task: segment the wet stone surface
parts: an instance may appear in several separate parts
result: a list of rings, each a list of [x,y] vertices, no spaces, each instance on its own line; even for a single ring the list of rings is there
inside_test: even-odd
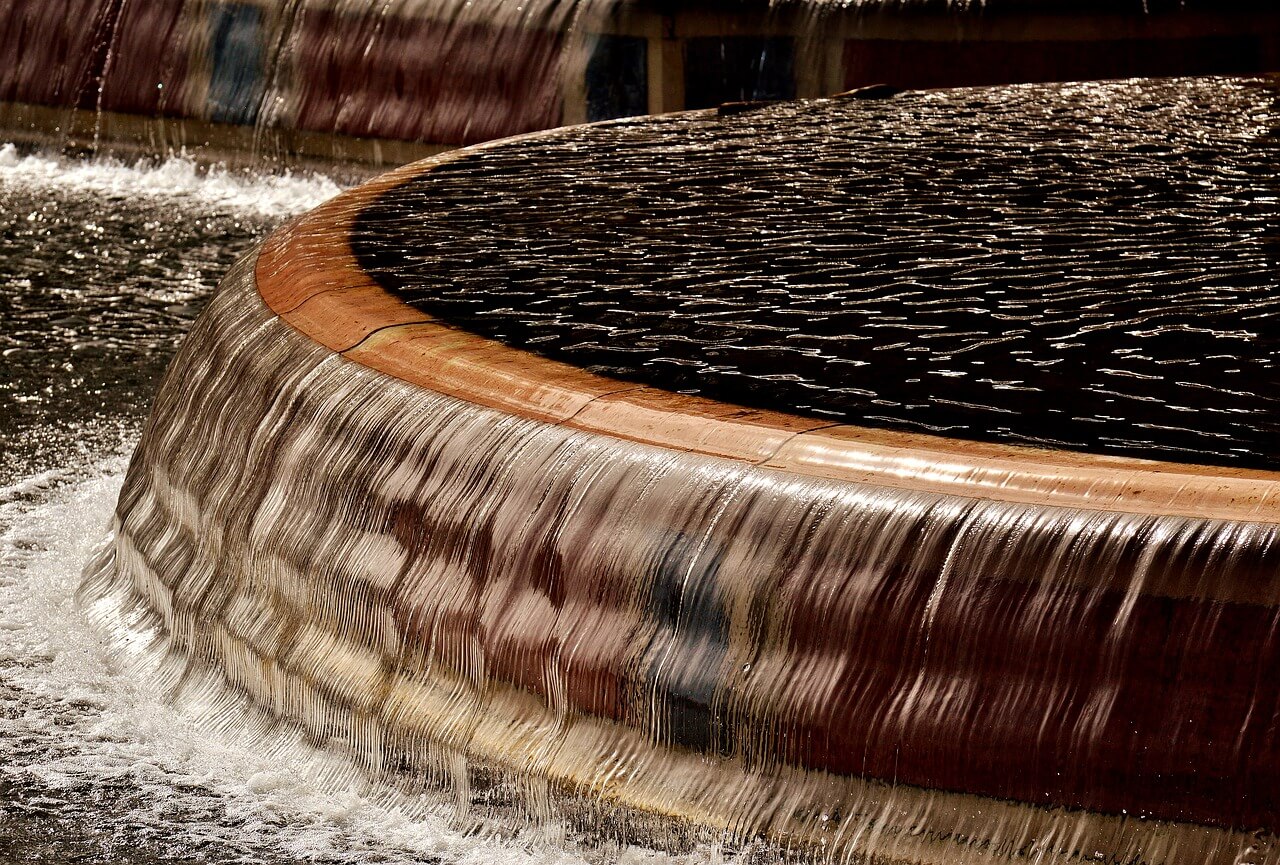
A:
[[[471,331],[608,375],[723,400],[866,425],[951,436],[1216,464],[1279,468],[1280,323],[1279,268],[1280,83],[1273,79],[1185,79],[911,92],[884,99],[792,102],[753,110],[616,122],[504,145],[442,166],[386,195],[362,215],[352,241],[358,258],[378,280],[412,304]]]

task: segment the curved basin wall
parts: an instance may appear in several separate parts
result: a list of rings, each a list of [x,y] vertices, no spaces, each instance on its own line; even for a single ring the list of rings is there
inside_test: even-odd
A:
[[[982,861],[1005,853],[1068,861],[1102,850],[1131,862],[1237,861],[1261,842],[1233,828],[1278,829],[1276,525],[1003,501],[813,477],[629,441],[499,411],[425,389],[338,356],[276,317],[258,295],[251,258],[229,276],[172,365],[129,471],[109,547],[88,592],[154,610],[174,647],[280,717],[300,722],[314,737],[352,747],[374,771],[433,772],[453,754],[605,799],[722,828],[741,838],[763,834],[910,861]]]

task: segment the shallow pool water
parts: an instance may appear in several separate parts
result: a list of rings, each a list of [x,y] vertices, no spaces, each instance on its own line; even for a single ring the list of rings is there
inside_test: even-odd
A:
[[[322,177],[255,177],[200,167],[184,158],[138,165],[70,160],[0,145],[0,439],[0,800],[0,861],[235,861],[253,850],[250,829],[264,818],[238,813],[219,795],[212,768],[227,761],[217,750],[201,751],[201,737],[148,696],[142,683],[114,674],[111,648],[86,623],[73,603],[82,565],[107,525],[130,448],[149,405],[151,392],[183,334],[224,270],[260,236],[291,213],[310,207],[335,193],[339,186]],[[305,851],[300,847],[263,857],[289,861]]]
[[[1276,391],[1280,384],[1276,165],[1280,150],[1280,90],[1275,79],[1187,78],[918,91],[883,99],[814,100],[622,121],[512,141],[447,163],[386,194],[358,220],[353,246],[367,270],[413,305],[485,336],[615,377],[711,398],[865,426],[1186,462],[1278,469]]]
[[[88,162],[20,152],[10,144],[0,146],[0,395],[0,483],[12,483],[39,471],[59,471],[79,459],[118,447],[136,431],[160,375],[181,338],[222,273],[263,234],[288,215],[307,209],[339,191],[336,183],[320,176],[254,176],[200,167],[185,158],[132,166],[111,162]]]

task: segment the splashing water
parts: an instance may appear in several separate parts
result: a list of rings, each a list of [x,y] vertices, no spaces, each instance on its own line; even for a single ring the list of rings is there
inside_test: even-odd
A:
[[[128,631],[133,638],[110,647],[76,608],[73,599],[83,567],[111,514],[123,476],[125,460],[115,457],[75,468],[76,480],[36,477],[0,490],[0,767],[0,859],[16,856],[23,861],[65,861],[74,853],[136,862],[244,861],[501,863],[505,865],[568,865],[584,860],[533,835],[506,837],[483,831],[461,831],[440,803],[369,784],[345,755],[307,745],[292,729],[270,726],[247,705],[221,705],[244,722],[213,728],[198,721],[220,697],[208,682],[186,682],[181,700],[170,700],[154,688],[160,659],[145,657],[146,628]],[[614,848],[620,862],[676,861],[644,851]]]
[[[751,859],[778,855],[757,842],[791,833],[806,846],[911,859],[1153,862],[1275,861],[1271,837],[1234,832],[1275,814],[1270,704],[1275,647],[1273,526],[1022,509],[777,477],[541,428],[393,386],[307,345],[260,310],[234,279],[172,376],[127,482],[109,450],[133,442],[146,396],[217,274],[275,223],[336,189],[322,178],[247,179],[178,158],[147,169],[0,151],[13,272],[6,296],[22,313],[3,335],[13,369],[0,514],[0,712],[5,818],[0,844],[56,862],[69,846],[143,860],[542,862],[664,859],[632,845],[643,836],[694,861],[719,858],[722,839]],[[198,3],[101,2],[66,41],[67,3],[39,0],[7,7],[34,15],[35,28],[2,31],[66,49],[49,74],[25,51],[4,80],[6,98],[94,111],[93,146],[118,114],[184,115],[253,127],[252,147],[270,151],[269,130],[465,142],[558,122],[565,69],[577,62],[561,38],[609,3],[455,3],[411,35],[397,13],[438,3],[283,3],[248,77],[215,76],[201,93],[182,75]],[[72,586],[119,487],[118,531],[97,558],[83,601],[116,641],[106,648],[71,606]],[[1178,715],[1164,727],[1140,708],[1153,692],[1220,733],[1203,746]],[[392,57],[357,95],[328,85],[379,53]],[[1255,677],[1246,705],[1198,698]],[[158,263],[176,210],[185,259]],[[73,227],[77,241],[49,250],[48,222]],[[1202,659],[1240,645],[1230,677]],[[1120,798],[1091,774],[1097,765],[1120,773]],[[929,743],[912,754],[881,746],[899,737]],[[109,387],[118,366],[137,376],[126,393]],[[1138,816],[1119,814],[1130,793],[1147,797]],[[1032,571],[1008,538],[1031,539]],[[426,32],[436,52],[400,51]],[[506,52],[503,70],[474,61]],[[661,819],[689,815],[705,832]],[[868,622],[899,628],[888,642]],[[210,25],[237,33],[235,14]],[[1188,644],[1151,637],[1186,631]],[[1026,777],[1014,756],[1038,760]]]
[[[131,164],[109,160],[86,162],[0,145],[0,199],[7,222],[0,253],[4,264],[0,344],[5,350],[2,421],[5,449],[0,476],[0,859],[59,864],[75,857],[152,865],[200,861],[268,864],[443,861],[451,863],[702,862],[705,854],[676,857],[619,843],[580,853],[556,844],[552,828],[525,829],[456,818],[456,804],[372,781],[349,756],[305,741],[295,727],[270,724],[258,709],[228,697],[221,686],[192,679],[178,695],[156,689],[167,669],[162,658],[139,650],[155,637],[149,622],[116,621],[118,642],[107,642],[73,601],[86,564],[110,522],[126,466],[157,380],[220,275],[255,239],[288,216],[314,206],[341,187],[324,175],[265,176],[199,166],[186,159]],[[209,725],[210,705],[236,723]]]
[[[71,147],[98,149],[118,144],[163,153],[190,147],[245,154],[270,163],[300,155],[352,156],[381,164],[407,161],[430,151],[564,124],[701,107],[742,100],[822,96],[870,83],[925,87],[1033,81],[1262,71],[1280,46],[1280,38],[1262,0],[1115,0],[1104,13],[1098,3],[1027,3],[1023,0],[774,0],[770,2],[587,0],[11,0],[0,8],[0,52],[14,60],[0,70],[0,125],[63,138]]]
[[[342,187],[324,174],[286,172],[279,174],[235,172],[220,164],[205,166],[181,154],[158,162],[131,163],[107,157],[94,160],[70,159],[41,152],[21,153],[13,143],[0,144],[0,183],[10,189],[26,189],[44,195],[66,192],[101,195],[114,200],[125,196],[162,201],[180,201],[189,206],[215,211],[232,211],[254,216],[273,217],[305,212],[338,193]]]
[[[0,344],[5,356],[0,411],[4,450],[0,465],[0,860],[62,863],[76,855],[126,862],[357,860],[365,855],[407,860],[456,850],[458,859],[485,855],[456,833],[442,835],[397,811],[365,800],[354,785],[325,796],[310,790],[308,777],[324,771],[323,754],[308,759],[305,747],[273,761],[231,736],[216,740],[122,668],[100,636],[73,607],[84,563],[109,522],[126,461],[121,455],[131,450],[156,381],[213,284],[241,249],[289,214],[312,207],[339,188],[325,176],[261,177],[174,160],[158,163],[84,162],[0,146],[1,259],[4,263]]]

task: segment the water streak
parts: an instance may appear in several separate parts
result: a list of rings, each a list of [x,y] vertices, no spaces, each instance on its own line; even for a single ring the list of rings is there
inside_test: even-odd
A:
[[[117,500],[127,460],[118,455],[68,467],[57,477],[44,476],[0,489],[0,809],[0,860],[61,863],[74,859],[170,865],[193,862],[250,862],[273,865],[448,862],[452,865],[584,865],[609,861],[634,865],[705,865],[706,856],[679,858],[616,844],[587,858],[553,841],[547,831],[516,832],[472,819],[460,822],[441,800],[370,781],[346,755],[307,743],[296,728],[276,723],[216,681],[189,673],[172,691],[155,687],[158,682],[174,684],[183,665],[146,648],[155,637],[154,622],[146,615],[114,620],[124,641],[108,645],[72,602],[84,562],[92,555]]]
[[[1013,0],[778,0],[756,2],[616,0],[11,0],[0,6],[0,51],[13,60],[0,70],[0,124],[33,137],[52,136],[75,148],[127,147],[162,153],[188,147],[266,161],[345,155],[380,164],[400,162],[446,147],[565,124],[753,100],[820,96],[879,81],[910,87],[1190,74],[1258,72],[1273,66],[1280,39],[1265,0],[1162,0],[1149,15],[1146,0],[1044,3]]]
[[[98,617],[143,617],[175,664],[170,683],[209,669],[264,710],[396,783],[449,789],[461,805],[480,809],[513,790],[533,824],[563,823],[679,849],[692,838],[792,844],[793,853],[915,861],[1114,861],[1158,863],[1275,861],[1272,838],[1233,829],[1276,830],[1276,726],[1276,526],[1013,505],[810,479],[608,439],[485,410],[396,381],[333,355],[278,321],[257,300],[248,259],[236,269],[193,332],[162,388],[122,492],[112,542],[94,567],[83,594]]]

